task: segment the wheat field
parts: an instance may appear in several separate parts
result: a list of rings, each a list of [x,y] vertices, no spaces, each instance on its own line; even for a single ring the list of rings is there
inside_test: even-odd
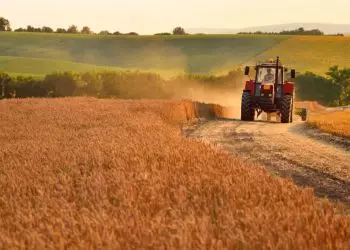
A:
[[[186,138],[181,134],[181,126],[196,115],[190,102],[181,101],[150,101],[100,100],[92,98],[64,98],[60,99],[17,99],[1,101],[0,110],[0,249],[188,249],[345,249],[350,243],[350,218],[336,211],[328,201],[318,202],[311,190],[298,188],[290,181],[271,176],[262,167],[248,164],[228,154],[200,141]]]
[[[343,111],[320,111],[311,113],[309,118],[308,120],[308,124],[313,127],[316,127],[320,129],[325,132],[333,134],[338,136],[342,136],[350,138],[350,110],[345,110]]]

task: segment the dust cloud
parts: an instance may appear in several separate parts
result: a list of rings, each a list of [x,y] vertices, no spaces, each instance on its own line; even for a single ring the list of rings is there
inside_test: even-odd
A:
[[[210,104],[212,107],[212,111],[215,112],[215,116],[223,118],[229,118],[236,119],[240,117],[241,97],[243,86],[243,79],[236,79],[234,83],[232,82],[226,84],[210,85],[197,82],[179,82],[166,86],[168,91],[172,91],[172,99],[185,99],[206,104]]]

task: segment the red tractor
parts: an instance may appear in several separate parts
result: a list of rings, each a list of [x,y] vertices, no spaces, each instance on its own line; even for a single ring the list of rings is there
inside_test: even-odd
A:
[[[276,60],[271,60],[264,63],[260,63],[255,66],[255,80],[246,81],[245,88],[242,95],[241,110],[241,120],[246,121],[254,121],[255,117],[259,117],[262,112],[266,112],[269,118],[273,112],[278,115],[279,119],[282,123],[289,123],[293,122],[294,102],[294,92],[295,94],[294,82],[285,80],[287,79],[288,69],[282,65],[278,56]],[[295,79],[295,71],[293,68],[290,72],[290,79]],[[245,66],[245,75],[249,76],[250,66]]]

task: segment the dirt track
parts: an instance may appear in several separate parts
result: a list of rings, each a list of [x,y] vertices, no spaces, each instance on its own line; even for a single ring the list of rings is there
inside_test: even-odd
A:
[[[338,201],[350,206],[350,142],[332,137],[324,137],[318,132],[306,128],[304,123],[298,121],[291,124],[283,124],[272,122],[261,121],[253,122],[244,122],[232,119],[230,120],[219,120],[203,122],[192,132],[187,135],[190,137],[200,138],[207,142],[212,143],[225,150],[248,161],[251,161],[263,165],[272,173],[286,178],[291,177],[297,185],[310,187],[314,188],[315,194],[321,197],[327,197],[331,200]]]

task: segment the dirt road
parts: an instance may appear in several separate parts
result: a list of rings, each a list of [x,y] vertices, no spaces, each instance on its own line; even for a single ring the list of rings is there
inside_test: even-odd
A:
[[[325,137],[314,130],[307,129],[303,123],[299,121],[289,124],[283,124],[263,121],[247,122],[232,119],[230,120],[219,120],[203,122],[192,132],[187,135],[190,137],[195,137],[214,144],[223,149],[230,152],[235,156],[263,165],[272,173],[286,178],[291,177],[297,185],[310,187],[314,188],[315,194],[321,197],[327,197],[331,200],[338,201],[350,206],[350,141],[337,139],[329,136]]]

